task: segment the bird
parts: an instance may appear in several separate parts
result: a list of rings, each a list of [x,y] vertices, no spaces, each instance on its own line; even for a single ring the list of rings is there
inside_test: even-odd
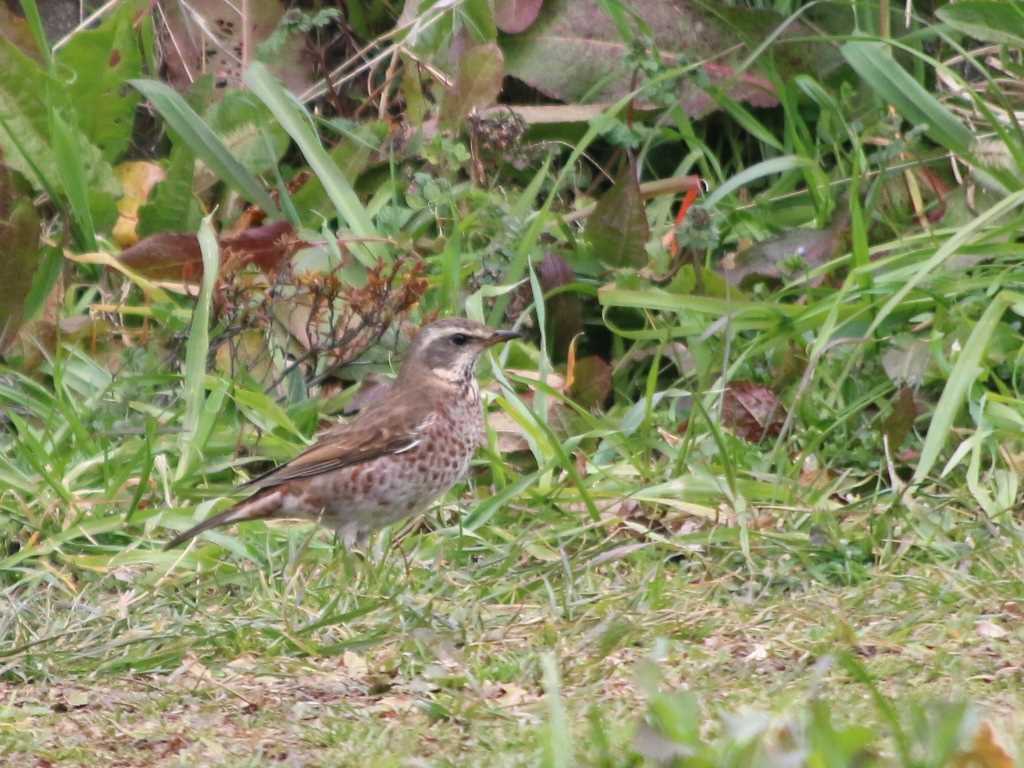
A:
[[[424,510],[466,474],[476,450],[485,440],[485,421],[475,369],[480,354],[496,344],[521,337],[520,332],[496,329],[462,318],[448,318],[425,325],[415,337],[393,385],[348,422],[333,427],[298,456],[242,486],[252,492],[249,497],[172,538],[163,549],[170,550],[213,528],[243,521],[288,518],[310,519],[335,530],[347,548],[363,546],[372,532]]]

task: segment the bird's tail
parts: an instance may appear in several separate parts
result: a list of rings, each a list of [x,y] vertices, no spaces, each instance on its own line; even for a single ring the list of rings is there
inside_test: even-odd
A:
[[[253,496],[177,535],[163,547],[165,551],[172,549],[202,533],[213,528],[237,522],[264,519],[272,517],[279,507],[279,494],[273,489]]]

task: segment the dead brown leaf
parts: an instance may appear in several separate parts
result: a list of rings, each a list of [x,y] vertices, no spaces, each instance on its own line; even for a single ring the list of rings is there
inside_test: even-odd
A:
[[[728,385],[723,397],[722,419],[725,426],[729,427],[738,436],[750,442],[759,442],[767,436],[778,436],[786,417],[786,410],[773,391],[762,385],[749,381],[734,381]]]
[[[984,720],[975,733],[971,748],[955,757],[954,764],[957,768],[1013,768],[1014,764],[1013,758],[997,738],[995,730],[990,722]]]

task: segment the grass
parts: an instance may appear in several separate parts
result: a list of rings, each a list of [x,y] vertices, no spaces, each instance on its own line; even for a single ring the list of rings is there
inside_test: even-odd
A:
[[[814,701],[831,704],[837,723],[887,725],[870,688],[849,673],[847,654],[907,722],[922,711],[938,718],[935,701],[982,701],[973,712],[1011,733],[1021,733],[1024,638],[1019,630],[1024,566],[1017,551],[1004,548],[966,554],[960,568],[923,564],[876,568],[850,584],[808,580],[802,567],[755,536],[755,569],[721,566],[728,558],[697,545],[683,557],[652,547],[596,565],[540,560],[522,552],[511,566],[466,550],[457,535],[414,534],[376,561],[349,556],[316,538],[303,552],[301,532],[292,532],[288,544],[254,531],[243,539],[254,550],[268,549],[266,560],[240,568],[220,566],[202,578],[176,572],[148,585],[149,572],[126,567],[75,586],[41,579],[8,614],[4,633],[14,641],[2,667],[29,680],[3,683],[0,742],[6,754],[63,764],[250,765],[406,765],[413,757],[440,765],[464,765],[468,755],[506,765],[533,765],[547,737],[543,659],[553,657],[561,677],[560,697],[579,763],[601,764],[602,739],[614,765],[625,765],[652,690],[689,690],[701,704],[700,730],[706,740],[738,738],[747,728],[769,750],[773,729],[801,716]],[[883,739],[873,746],[883,755],[895,747]]]

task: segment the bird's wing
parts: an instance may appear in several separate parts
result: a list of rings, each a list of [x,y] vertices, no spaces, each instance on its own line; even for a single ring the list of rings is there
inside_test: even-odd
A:
[[[351,422],[330,429],[318,441],[292,460],[246,483],[246,488],[261,489],[276,486],[295,479],[305,478],[362,463],[390,454],[398,454],[415,448],[423,438],[423,434],[433,417],[432,410],[425,408],[422,400],[412,398],[417,402],[405,403],[387,397],[375,403]]]

